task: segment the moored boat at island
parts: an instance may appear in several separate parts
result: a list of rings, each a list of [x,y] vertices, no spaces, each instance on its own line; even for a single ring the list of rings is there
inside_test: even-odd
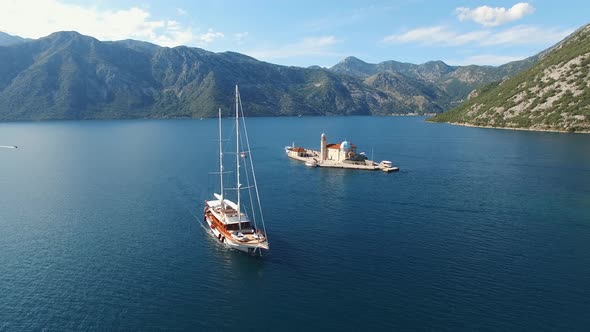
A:
[[[382,171],[387,172],[394,172],[399,171],[399,168],[392,165],[392,162],[387,160],[382,160],[378,165]]]
[[[306,161],[305,164],[306,166],[311,167],[317,167],[318,165],[317,160],[313,159]]]

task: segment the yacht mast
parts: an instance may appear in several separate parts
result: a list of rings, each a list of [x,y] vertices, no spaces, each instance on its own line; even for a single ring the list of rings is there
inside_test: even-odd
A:
[[[223,209],[224,207],[224,194],[223,173],[223,160],[222,139],[222,131],[221,112],[221,108],[219,108],[219,114],[218,112],[219,120],[219,163],[220,181],[220,185],[221,205]]]
[[[239,157],[240,159],[239,142],[239,97],[238,86],[236,83],[235,92],[235,105],[236,109],[235,118],[236,124],[235,122],[236,128],[236,163],[237,195],[237,210],[238,218],[239,222],[238,223],[240,231],[241,229],[240,196],[240,162]]]

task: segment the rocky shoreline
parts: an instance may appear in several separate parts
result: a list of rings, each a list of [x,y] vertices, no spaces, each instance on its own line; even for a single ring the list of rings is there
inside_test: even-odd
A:
[[[468,127],[483,128],[493,129],[514,130],[524,131],[545,132],[554,132],[558,133],[577,134],[590,134],[590,131],[572,131],[552,129],[540,129],[526,128],[504,127],[484,126],[476,125],[465,123],[449,122],[445,122],[452,125]]]

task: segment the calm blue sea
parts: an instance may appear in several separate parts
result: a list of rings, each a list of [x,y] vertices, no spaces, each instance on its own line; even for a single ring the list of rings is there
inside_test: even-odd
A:
[[[217,120],[166,120],[0,123],[0,145],[19,145],[18,149],[0,149],[0,330],[143,330],[166,329],[191,330],[418,330],[587,330],[590,325],[590,135],[528,132],[471,128],[427,123],[420,117],[247,118],[271,248],[262,259],[221,249],[201,225],[203,202],[217,186],[217,178],[209,174],[217,168]],[[292,143],[318,149],[320,134],[325,131],[329,142],[351,141],[375,160],[389,159],[402,170],[390,173],[311,168],[285,158],[283,147]]]

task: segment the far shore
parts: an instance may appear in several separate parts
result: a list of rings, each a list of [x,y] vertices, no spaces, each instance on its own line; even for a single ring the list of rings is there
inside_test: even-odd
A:
[[[389,115],[392,116],[429,116],[431,117],[441,113],[393,113]]]
[[[590,134],[590,131],[571,131],[551,129],[539,129],[523,128],[505,127],[483,126],[476,125],[464,123],[447,122],[443,122],[453,125],[468,127],[483,128],[493,129],[514,130],[523,131],[546,132],[566,133],[569,134]]]

